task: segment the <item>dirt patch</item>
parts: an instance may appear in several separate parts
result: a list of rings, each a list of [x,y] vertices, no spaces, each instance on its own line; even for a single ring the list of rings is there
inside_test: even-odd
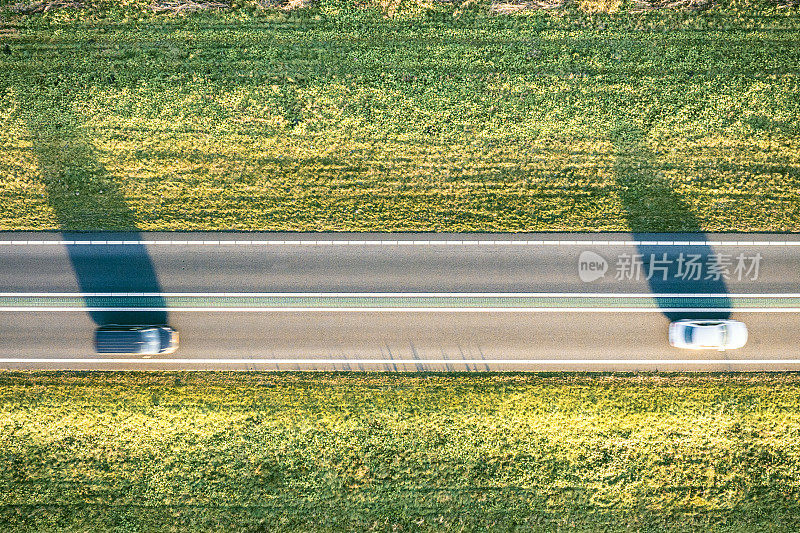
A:
[[[8,8],[11,12],[19,14],[31,14],[49,12],[55,10],[67,8],[80,9],[84,7],[83,3],[77,1],[67,0],[51,0],[47,1],[23,2],[10,5]]]
[[[575,4],[576,0],[513,0],[506,2],[496,0],[491,5],[490,10],[492,14],[506,15],[520,12],[537,10],[542,11],[557,11]],[[630,12],[636,13],[654,10],[669,9],[683,9],[695,11],[707,10],[717,4],[717,0],[633,0]],[[622,3],[620,0],[577,0],[578,9],[586,13],[606,12],[610,13],[619,11]],[[800,0],[774,0],[788,7],[792,5],[796,6]]]
[[[519,12],[537,10],[554,10],[564,8],[571,4],[572,0],[533,0],[529,1],[493,2],[490,7],[490,13],[504,15],[511,14]]]
[[[190,0],[180,0],[176,1],[156,1],[149,5],[149,9],[154,12],[171,12],[175,13],[200,11],[205,10],[217,10],[228,9],[232,6],[228,2],[206,1],[197,2]]]
[[[318,0],[259,0],[259,6],[266,9],[279,9],[285,11],[292,11],[312,7],[318,5]]]
[[[682,9],[696,11],[706,10],[712,7],[716,4],[716,0],[634,0],[632,8],[629,12],[634,13],[660,9]]]

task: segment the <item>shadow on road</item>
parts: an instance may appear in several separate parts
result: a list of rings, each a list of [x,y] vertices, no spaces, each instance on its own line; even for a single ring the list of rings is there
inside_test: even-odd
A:
[[[23,109],[49,202],[65,240],[91,240],[93,236],[75,230],[119,230],[113,235],[102,233],[102,240],[140,240],[134,215],[126,204],[123,193],[116,178],[110,175],[94,156],[92,147],[84,140],[78,117],[73,113],[71,100],[51,88],[32,85],[24,88],[24,93],[32,104]],[[146,247],[139,244],[109,247],[90,246],[75,244],[66,247],[81,293],[118,292],[138,292],[161,293],[161,288]],[[92,318],[97,325],[167,325],[166,311],[89,311]],[[102,304],[100,299],[86,295],[85,301],[88,308]],[[166,307],[162,297],[155,297],[153,307]]]
[[[656,157],[647,147],[643,133],[640,129],[620,120],[613,128],[610,136],[615,152],[615,172],[621,198],[634,239],[638,241],[651,241],[664,240],[664,236],[658,236],[653,232],[680,232],[684,234],[681,240],[706,241],[706,237],[688,205],[653,168]],[[665,257],[666,249],[657,245],[641,244],[638,249],[643,265],[643,273],[654,273],[648,281],[652,294],[677,293],[711,293],[719,296],[714,307],[726,310],[718,313],[706,313],[701,316],[707,318],[730,318],[730,300],[724,276],[708,275],[707,264],[713,261],[715,252],[708,246],[693,246],[678,254],[670,253]],[[674,304],[670,299],[656,296],[656,300],[664,315],[671,321],[686,318],[696,318],[699,314],[670,311]]]

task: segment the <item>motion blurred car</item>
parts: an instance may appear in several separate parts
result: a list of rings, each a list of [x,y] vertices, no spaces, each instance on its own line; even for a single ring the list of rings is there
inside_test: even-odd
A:
[[[95,336],[95,348],[98,353],[138,355],[154,355],[169,354],[175,352],[178,346],[178,332],[166,326],[104,326],[97,330]]]
[[[669,327],[669,342],[672,347],[700,350],[707,349],[715,349],[721,351],[739,348],[747,344],[748,332],[745,324],[734,320],[703,320],[688,319],[672,322]]]

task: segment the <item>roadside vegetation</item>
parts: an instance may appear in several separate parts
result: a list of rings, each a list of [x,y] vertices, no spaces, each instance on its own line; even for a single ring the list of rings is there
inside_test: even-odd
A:
[[[183,229],[520,231],[525,230],[800,230],[800,11],[795,2],[699,0],[672,2],[616,0],[465,2],[391,0],[249,1],[0,2],[0,229]]]
[[[0,527],[4,531],[345,531],[545,531],[795,531],[800,511],[800,375],[718,375],[352,374],[256,373],[4,373],[0,374]]]

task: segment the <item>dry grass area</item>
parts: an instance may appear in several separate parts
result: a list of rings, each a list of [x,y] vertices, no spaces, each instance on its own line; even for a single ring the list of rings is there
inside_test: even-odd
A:
[[[228,2],[206,1],[197,2],[192,0],[179,0],[175,1],[165,0],[156,0],[148,7],[154,12],[167,12],[176,13],[209,10],[229,9],[231,6]]]
[[[266,9],[279,9],[285,11],[293,11],[301,9],[305,9],[313,7],[319,4],[319,0],[258,0],[259,7]]]
[[[580,11],[588,14],[601,13],[617,13],[622,9],[624,0],[514,0],[510,2],[498,0],[493,0],[489,7],[490,14],[499,15],[511,15],[516,13],[541,11],[563,15],[564,10],[574,7]],[[638,13],[646,11],[663,10],[681,10],[700,11],[709,9],[716,5],[716,0],[633,0],[626,12],[633,13]],[[796,2],[796,0],[776,0],[785,4],[789,2]]]
[[[666,9],[681,9],[699,11],[710,9],[715,5],[715,0],[633,0],[634,7],[629,11],[635,13],[647,11]]]
[[[489,8],[491,13],[501,15],[507,15],[527,11],[534,11],[538,10],[543,11],[562,9],[571,4],[574,4],[574,0],[539,0],[531,1],[519,0],[512,2],[503,2],[493,1]]]
[[[82,2],[70,0],[51,0],[47,1],[23,2],[10,5],[8,8],[11,13],[24,14],[46,13],[55,10],[68,8],[73,9],[82,9],[86,6]]]

